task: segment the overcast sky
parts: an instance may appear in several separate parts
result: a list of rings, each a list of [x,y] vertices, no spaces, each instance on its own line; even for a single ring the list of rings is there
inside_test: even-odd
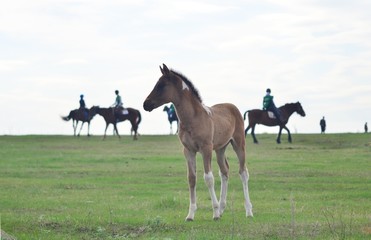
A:
[[[139,129],[140,134],[169,134],[169,125],[163,106],[149,113],[143,110],[142,104],[161,74],[158,66],[163,63],[184,75],[191,80],[198,89],[207,106],[223,102],[232,102],[243,112],[249,109],[261,108],[266,88],[270,87],[277,106],[299,101],[308,115],[304,118],[296,114],[291,117],[288,126],[293,133],[320,133],[319,121],[324,115],[327,121],[327,132],[362,132],[364,123],[371,120],[371,1],[367,0],[307,0],[279,0],[239,1],[199,0],[195,1],[171,0],[148,1],[134,0],[14,0],[2,1],[0,11],[0,134],[73,134],[72,123],[62,121],[60,117],[79,107],[79,95],[84,93],[87,106],[98,105],[106,108],[114,102],[116,89],[120,91],[125,106],[140,109],[143,119]],[[91,123],[91,134],[103,135],[104,122],[101,116],[96,116]],[[129,134],[130,122],[119,123],[119,131],[123,134]],[[259,125],[256,132],[277,132],[278,128],[267,127]]]

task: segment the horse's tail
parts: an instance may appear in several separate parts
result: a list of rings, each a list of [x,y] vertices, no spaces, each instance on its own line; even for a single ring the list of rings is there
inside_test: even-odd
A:
[[[249,110],[247,110],[244,114],[244,120],[246,120],[246,114],[251,111]]]
[[[69,121],[71,119],[67,116],[61,116],[62,120],[67,121]]]
[[[72,111],[71,111],[68,116],[61,116],[61,118],[65,121],[69,121],[72,117]]]
[[[142,119],[141,114],[139,110],[137,110],[138,114],[137,125],[139,125],[139,123],[140,123]]]

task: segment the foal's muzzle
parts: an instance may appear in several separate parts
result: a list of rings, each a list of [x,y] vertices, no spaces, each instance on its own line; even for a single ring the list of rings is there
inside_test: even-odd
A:
[[[154,105],[150,100],[146,99],[143,104],[143,107],[145,111],[149,111],[150,112],[154,109]]]

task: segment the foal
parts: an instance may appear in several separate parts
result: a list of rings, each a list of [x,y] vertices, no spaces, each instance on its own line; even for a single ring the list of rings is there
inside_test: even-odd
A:
[[[253,216],[252,209],[252,205],[250,201],[248,189],[248,183],[249,175],[245,163],[245,147],[244,122],[241,114],[237,107],[232,104],[226,103],[214,105],[210,108],[204,105],[198,92],[190,81],[179,73],[168,69],[164,63],[161,69],[162,75],[143,104],[145,110],[150,111],[164,104],[171,102],[174,104],[179,120],[179,132],[178,136],[184,147],[184,154],[187,161],[190,198],[189,212],[186,218],[187,221],[193,221],[197,207],[196,202],[196,153],[198,152],[202,155],[204,167],[204,179],[209,191],[212,203],[213,211],[213,219],[216,220],[220,218],[226,206],[226,202],[229,172],[229,166],[225,153],[228,144],[231,143],[236,154],[239,160],[239,172],[242,182],[245,201],[245,206],[246,216]],[[216,151],[217,161],[220,170],[221,184],[220,201],[218,201],[216,195],[214,187],[214,178],[211,167],[212,151]]]

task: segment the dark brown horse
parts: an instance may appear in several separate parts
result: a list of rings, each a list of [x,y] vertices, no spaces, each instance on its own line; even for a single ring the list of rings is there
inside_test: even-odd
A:
[[[98,108],[97,110],[97,114],[101,115],[104,119],[106,123],[106,127],[104,133],[104,140],[106,137],[106,132],[109,125],[109,124],[113,124],[114,128],[114,133],[115,131],[119,138],[120,138],[120,136],[117,127],[117,123],[122,122],[126,120],[129,120],[132,126],[132,131],[134,131],[133,139],[137,141],[138,135],[138,128],[139,124],[141,121],[141,114],[138,109],[130,108],[124,108],[126,109],[119,108],[115,108],[109,107],[111,108]]]
[[[258,142],[254,133],[256,124],[262,124],[268,126],[278,126],[280,127],[277,139],[276,138],[277,143],[281,143],[280,139],[281,135],[282,129],[285,129],[288,133],[288,140],[291,144],[292,140],[291,135],[289,129],[285,126],[288,122],[291,115],[296,112],[303,117],[306,115],[299,101],[295,103],[288,103],[283,106],[279,107],[279,111],[281,115],[281,125],[276,118],[271,118],[268,113],[268,111],[257,109],[249,110],[244,113],[244,119],[246,119],[246,115],[248,112],[248,116],[249,124],[245,131],[245,137],[249,129],[251,128],[251,134],[255,143],[259,143]]]
[[[89,134],[90,128],[90,123],[93,118],[96,114],[99,107],[95,106],[94,106],[89,109],[77,109],[70,111],[69,115],[64,117],[61,117],[63,120],[68,121],[72,118],[72,122],[74,131],[74,136],[76,136],[76,131],[79,121],[83,122],[82,123],[79,132],[77,136],[79,136],[85,122],[89,123],[88,124],[88,134],[86,135],[90,136],[90,132]]]
[[[143,106],[146,111],[150,111],[172,101],[174,105],[179,119],[179,138],[184,147],[183,152],[187,161],[190,203],[188,213],[186,220],[191,222],[194,218],[195,212],[197,208],[196,201],[196,155],[198,151],[203,157],[204,175],[204,180],[209,190],[210,197],[212,202],[213,216],[215,220],[219,219],[226,207],[226,201],[229,173],[229,166],[225,151],[230,142],[239,160],[239,172],[243,187],[245,212],[246,216],[252,216],[252,205],[249,198],[248,183],[249,175],[246,167],[245,158],[245,147],[244,124],[241,113],[235,105],[228,103],[217,104],[211,107],[208,107],[204,105],[198,92],[192,83],[184,76],[172,70],[169,70],[164,63],[161,69],[162,75],[147,98],[144,101]],[[219,166],[221,182],[220,198],[218,202],[214,187],[214,177],[211,166],[212,154],[213,149],[216,152],[217,162]]]
[[[173,132],[172,126],[172,122],[174,122],[174,120],[177,124],[177,132],[175,133],[178,133],[178,119],[177,115],[175,111],[171,111],[171,109],[167,106],[165,106],[163,110],[164,111],[166,112],[168,116],[168,120],[170,124],[170,134],[174,133]]]

